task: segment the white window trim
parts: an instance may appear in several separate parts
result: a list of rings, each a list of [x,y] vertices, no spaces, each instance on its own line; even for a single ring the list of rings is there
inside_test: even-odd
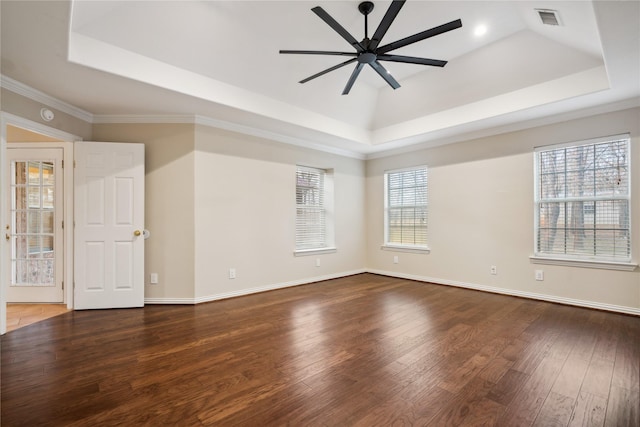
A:
[[[627,157],[629,162],[628,168],[631,172],[632,147],[630,134],[627,133],[595,138],[586,140],[540,146],[534,148],[534,229],[534,254],[529,257],[531,263],[536,264],[554,265],[574,267],[592,268],[625,271],[634,271],[639,265],[632,260],[632,252],[629,257],[625,259],[618,259],[612,260],[607,258],[593,257],[582,257],[568,254],[563,256],[554,256],[549,254],[537,252],[537,247],[538,243],[537,239],[539,216],[537,203],[546,201],[546,199],[538,199],[539,190],[538,173],[538,152],[585,145],[590,145],[614,140],[625,139],[629,140]],[[611,200],[612,199],[628,200],[629,212],[629,219],[633,218],[631,197],[632,191],[631,187],[632,183],[632,179],[630,176],[629,185],[629,197],[603,197],[603,199]],[[631,221],[629,224],[629,234],[633,235]],[[563,200],[571,200],[571,197]]]
[[[557,258],[533,255],[529,257],[532,264],[554,265],[563,266],[575,267],[592,268],[613,270],[622,271],[634,271],[638,266],[638,264],[633,262],[622,262],[606,261],[599,259],[587,260],[589,259],[579,259]]]
[[[426,254],[430,254],[431,250],[428,246],[406,245],[389,244],[385,244],[381,246],[381,250],[401,252],[411,253]]]
[[[419,169],[427,169],[427,213],[429,208],[428,195],[428,165],[418,165],[418,166],[389,170],[385,171],[383,176],[384,184],[384,242],[381,246],[381,250],[423,254],[430,254],[430,249],[427,244],[423,245],[399,244],[389,242],[389,222],[388,214],[389,208],[388,203],[388,174],[393,173],[397,173],[416,170]],[[428,218],[427,220],[427,234],[428,232]]]
[[[298,257],[299,256],[307,256],[325,254],[334,253],[338,252],[336,247],[325,247],[325,248],[303,249],[298,250],[294,251],[294,256]]]

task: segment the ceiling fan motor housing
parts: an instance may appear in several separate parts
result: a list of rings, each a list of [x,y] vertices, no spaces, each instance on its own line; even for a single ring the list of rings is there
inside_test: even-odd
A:
[[[358,55],[357,60],[360,63],[364,64],[368,64],[372,63],[377,60],[377,56],[375,53],[369,52],[365,52]]]

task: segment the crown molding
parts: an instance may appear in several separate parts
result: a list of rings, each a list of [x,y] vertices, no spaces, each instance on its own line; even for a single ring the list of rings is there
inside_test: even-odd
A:
[[[355,152],[334,147],[327,146],[298,138],[291,137],[286,135],[257,128],[202,116],[195,116],[195,123],[202,125],[231,131],[284,143],[338,155],[362,160],[366,158],[365,154]]]
[[[197,115],[137,115],[133,114],[115,115],[100,115],[91,113],[60,100],[0,73],[0,87],[38,102],[92,124],[135,123],[175,123],[197,124],[227,130],[297,146],[346,157],[364,160],[383,158],[426,149],[441,145],[464,141],[537,127],[589,116],[633,108],[640,106],[640,97],[634,97],[620,101],[567,112],[530,120],[526,120],[442,139],[395,148],[389,148],[366,154],[329,146],[298,138],[291,137],[286,135],[253,127]]]
[[[346,150],[328,146],[253,127],[197,115],[147,115],[125,114],[119,115],[93,114],[58,99],[0,73],[0,87],[33,100],[92,124],[137,123],[199,124],[272,140],[283,143],[352,158],[364,160],[366,155]]]
[[[183,124],[194,124],[226,130],[239,133],[306,148],[361,160],[365,160],[365,155],[347,150],[328,146],[274,132],[263,130],[258,128],[198,115],[94,115],[93,120],[93,124],[139,124],[160,123]]]
[[[93,114],[87,111],[74,106],[58,99],[0,73],[0,86],[3,88],[37,102],[42,103],[52,108],[89,123],[93,123]]]
[[[93,120],[94,124],[153,124],[159,123],[174,124],[196,124],[196,116],[192,115],[155,115],[133,114],[114,115],[94,115]]]
[[[593,116],[621,111],[640,107],[640,96],[609,103],[597,105],[577,110],[572,110],[561,113],[548,115],[543,117],[533,119],[516,121],[511,123],[459,134],[453,136],[436,139],[422,143],[418,143],[396,148],[391,148],[368,154],[365,159],[370,160],[394,156],[461,142],[471,141],[477,139],[495,136],[512,132],[517,132],[567,121],[580,119]]]

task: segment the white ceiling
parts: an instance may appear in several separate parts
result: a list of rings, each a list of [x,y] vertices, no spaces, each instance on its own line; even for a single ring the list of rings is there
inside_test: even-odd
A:
[[[344,61],[345,57],[277,54],[279,49],[294,49],[350,51],[352,47],[309,9],[319,5],[359,40],[364,36],[364,21],[354,1],[1,1],[2,35],[2,74],[93,114],[94,121],[122,120],[122,116],[193,115],[223,126],[286,141],[365,155],[411,145],[428,146],[586,114],[597,109],[613,109],[640,104],[640,1],[407,1],[384,38],[382,45],[459,18],[464,27],[408,46],[392,53],[450,61],[444,68],[384,62],[402,87],[394,91],[371,69],[364,69],[349,95],[340,95],[353,68],[352,64],[301,85],[297,81]],[[562,26],[543,26],[535,9],[553,9],[559,12]],[[369,18],[370,37],[391,2],[379,1]],[[488,30],[484,36],[476,37],[473,30],[482,23]]]

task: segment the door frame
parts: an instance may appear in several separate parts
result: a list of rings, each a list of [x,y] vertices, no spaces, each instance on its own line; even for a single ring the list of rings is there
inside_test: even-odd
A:
[[[63,219],[65,226],[63,230],[64,240],[63,254],[64,258],[63,274],[64,288],[63,297],[68,309],[73,309],[73,260],[74,256],[73,243],[73,203],[74,199],[73,186],[73,141],[82,141],[81,137],[8,113],[0,112],[0,161],[3,171],[7,157],[7,148],[62,148],[64,164],[63,173]],[[24,143],[6,143],[7,128],[10,125],[53,138],[59,139],[66,142]],[[0,277],[0,334],[6,333],[6,294],[8,283],[8,275],[3,273]],[[0,224],[3,230],[8,221],[6,204],[7,200],[5,176],[1,176],[0,181]],[[8,267],[7,263],[9,246],[3,236],[0,246],[0,270],[6,273]]]

